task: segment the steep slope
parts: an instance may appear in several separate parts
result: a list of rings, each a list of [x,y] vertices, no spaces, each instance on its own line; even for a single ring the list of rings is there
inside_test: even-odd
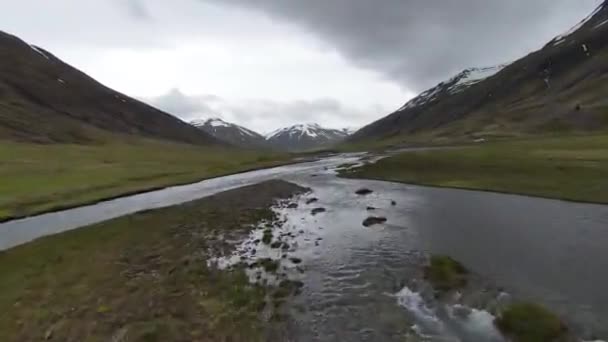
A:
[[[211,118],[206,120],[196,120],[191,122],[192,125],[206,132],[219,140],[226,142],[232,145],[247,148],[260,148],[267,147],[267,143],[265,137],[244,127],[231,123],[229,123],[219,118]]]
[[[45,143],[77,143],[90,142],[117,134],[139,136],[197,144],[218,143],[216,139],[184,122],[168,114],[104,86],[88,76],[63,62],[46,50],[35,46],[31,46],[14,36],[0,31],[0,139]]]
[[[423,93],[392,114],[365,127],[354,134],[348,141],[355,142],[383,139],[404,140],[413,137],[423,137],[428,140],[439,140],[457,137],[476,138],[487,136],[538,134],[559,131],[588,131],[604,129],[608,126],[608,102],[605,97],[608,92],[608,2],[604,2],[588,17],[568,32],[557,37],[541,49],[509,65],[483,69],[469,69],[449,80]]]
[[[348,136],[347,132],[340,130],[323,128],[317,124],[299,124],[277,130],[267,135],[266,138],[270,145],[276,148],[291,151],[300,151],[329,146],[337,143],[343,140]]]

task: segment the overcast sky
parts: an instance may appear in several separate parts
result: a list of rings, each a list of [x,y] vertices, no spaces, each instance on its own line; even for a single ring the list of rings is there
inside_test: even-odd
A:
[[[512,61],[540,47],[558,34],[572,27],[600,4],[600,0],[235,0],[23,0],[17,1],[4,0],[0,16],[0,29],[16,35],[29,42],[43,47],[112,88],[146,101],[186,120],[216,116],[265,132],[287,125],[303,122],[314,122],[334,128],[361,126],[390,113],[417,93],[468,67],[492,65]]]

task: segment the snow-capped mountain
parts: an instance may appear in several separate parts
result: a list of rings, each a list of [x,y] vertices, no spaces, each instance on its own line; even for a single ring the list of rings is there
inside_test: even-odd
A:
[[[496,66],[481,68],[472,68],[466,69],[450,79],[444,82],[439,83],[438,85],[422,93],[408,102],[397,111],[402,111],[429,104],[443,95],[453,95],[459,93],[476,84],[494,75],[508,65],[506,64]]]
[[[250,148],[268,148],[277,150],[292,151],[299,151],[313,149],[331,145],[344,139],[355,131],[354,129],[344,129],[340,130],[323,128],[317,124],[300,124],[282,128],[263,136],[251,130],[236,124],[227,122],[219,118],[209,118],[211,119],[197,120],[189,122],[194,126],[202,130],[220,140],[235,146]]]
[[[355,133],[359,128],[353,127],[348,127],[341,129],[342,132],[348,136],[349,136]]]
[[[299,151],[313,149],[331,145],[341,141],[346,138],[349,134],[343,130],[332,129],[324,128],[317,124],[299,124],[279,129],[266,135],[266,139],[273,147],[291,151]]]
[[[557,46],[566,42],[569,37],[571,36],[596,17],[600,11],[605,10],[608,2],[604,2],[603,4],[597,7],[595,11],[594,11],[573,27],[567,31],[557,36],[546,45]],[[608,19],[604,17],[605,18],[601,18],[594,23],[590,29],[592,30],[596,30],[608,24]]]
[[[608,0],[604,0],[592,13],[566,32],[558,35],[543,47],[509,64],[490,68],[478,68],[468,69],[424,92],[393,113],[364,127],[349,137],[349,141],[356,142],[389,139],[393,145],[396,141],[406,144],[413,140],[440,141],[459,139],[475,140],[480,137],[498,137],[546,134],[558,129],[562,132],[588,132],[608,129],[608,122],[605,115],[608,69]]]
[[[219,118],[211,118],[204,120],[197,120],[191,121],[192,125],[204,131],[218,139],[236,146],[248,148],[258,148],[266,146],[266,139],[261,135],[253,131],[238,125],[231,123],[229,123]]]

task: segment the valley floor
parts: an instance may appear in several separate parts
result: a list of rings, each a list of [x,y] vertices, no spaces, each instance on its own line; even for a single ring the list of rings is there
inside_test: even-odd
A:
[[[487,143],[472,146],[435,150],[405,152],[382,160],[374,164],[369,164],[357,169],[348,169],[342,172],[343,176],[349,177],[375,179],[434,186],[459,188],[521,194],[585,202],[608,203],[608,135],[591,135],[589,136],[567,136]]]
[[[174,185],[190,183],[208,178],[260,168],[265,168],[287,163],[289,159],[289,155],[214,147],[204,147],[138,139],[134,141],[89,145],[59,145],[25,144],[0,141],[0,221],[43,213],[92,203],[103,200]]]
[[[275,318],[278,301],[288,294],[285,289],[251,285],[242,269],[220,271],[206,265],[210,258],[231,253],[233,246],[228,243],[248,234],[257,222],[272,222],[276,217],[270,208],[276,200],[290,197],[307,189],[279,180],[260,184],[226,192],[204,199],[168,208],[143,212],[41,239],[0,253],[0,312],[0,341],[38,341],[42,340],[81,341],[259,341],[268,332],[261,319],[261,313],[270,311]]]

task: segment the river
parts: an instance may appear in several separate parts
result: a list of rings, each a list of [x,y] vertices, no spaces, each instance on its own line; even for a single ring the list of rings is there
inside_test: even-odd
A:
[[[377,181],[343,179],[335,176],[334,167],[358,160],[359,155],[343,155],[318,161],[244,173],[132,196],[83,207],[0,224],[0,249],[5,249],[44,235],[52,234],[142,210],[173,205],[264,180],[279,178],[312,188],[312,193],[299,199],[298,208],[281,209],[287,221],[284,229],[303,232],[296,240],[298,247],[292,254],[303,260],[297,268],[302,269],[303,294],[293,299],[291,329],[294,340],[301,341],[389,341],[418,340],[441,341],[502,341],[491,325],[492,316],[482,310],[475,310],[464,318],[459,318],[425,301],[409,284],[419,276],[420,260],[431,253],[447,254],[463,263],[466,267],[512,296],[542,303],[566,319],[580,336],[608,337],[608,231],[608,206],[577,203],[505,194],[415,186]],[[371,214],[367,207],[374,207],[373,215],[387,217],[387,223],[366,228],[360,223]],[[356,196],[355,191],[362,187],[373,190],[372,195]],[[326,212],[311,216],[311,208],[325,207]],[[314,203],[305,203],[313,197],[319,200]]]

